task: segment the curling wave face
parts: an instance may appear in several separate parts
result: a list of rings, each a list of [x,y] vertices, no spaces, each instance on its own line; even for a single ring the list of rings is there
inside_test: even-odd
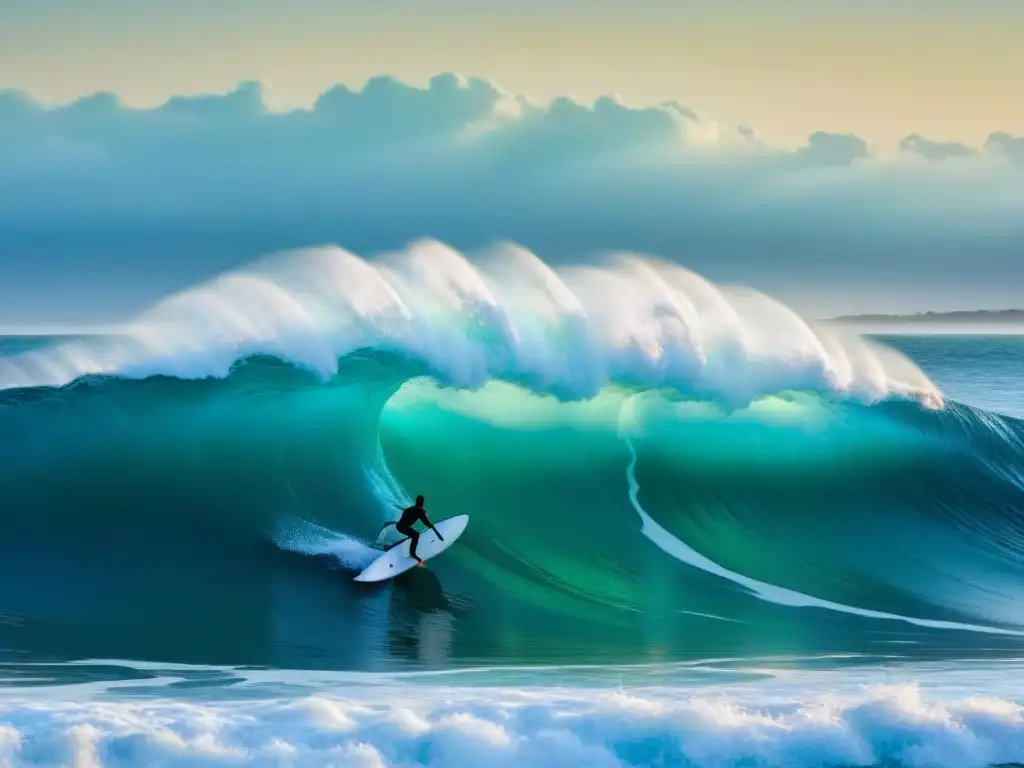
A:
[[[314,667],[471,663],[479,660],[603,661],[822,653],[937,656],[1017,653],[1024,622],[1016,597],[1024,586],[1024,488],[1021,483],[1024,424],[948,401],[906,357],[882,345],[813,327],[783,306],[756,293],[722,290],[677,267],[634,256],[556,271],[520,249],[504,247],[476,266],[437,242],[370,262],[333,248],[277,256],[164,301],[115,336],[50,343],[0,356],[0,477],[6,533],[0,557],[0,641],[34,655]],[[369,591],[350,582],[351,571],[368,563],[377,527],[413,494],[423,492],[434,516],[472,515],[465,537],[431,571]]]

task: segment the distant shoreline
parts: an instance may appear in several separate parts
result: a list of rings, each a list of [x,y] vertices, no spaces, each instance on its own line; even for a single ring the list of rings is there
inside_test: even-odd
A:
[[[1006,309],[1004,310],[970,310],[943,312],[922,312],[911,314],[870,314],[846,315],[830,318],[825,322],[848,324],[951,324],[1024,325],[1024,309]]]
[[[862,335],[885,336],[934,335],[967,336],[1024,336],[1024,308],[1003,310],[972,310],[944,312],[923,312],[912,314],[876,314],[846,315],[822,320],[823,324]]]

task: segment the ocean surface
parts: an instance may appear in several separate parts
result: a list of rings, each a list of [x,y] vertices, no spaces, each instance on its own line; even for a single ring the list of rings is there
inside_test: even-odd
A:
[[[472,264],[440,243],[427,242],[372,262],[332,247],[279,255],[168,298],[114,334],[102,336],[6,336],[0,344],[0,763],[9,765],[670,766],[986,766],[1024,762],[1024,345],[1016,336],[894,336],[869,339],[814,325],[767,296],[716,286],[675,266],[631,255],[557,271],[512,246]],[[351,578],[374,557],[376,532],[419,492],[434,520],[468,512],[470,527],[450,552],[392,582],[363,586]]]

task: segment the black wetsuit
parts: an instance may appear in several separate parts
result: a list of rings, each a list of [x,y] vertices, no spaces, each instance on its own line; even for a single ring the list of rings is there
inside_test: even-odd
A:
[[[424,509],[414,505],[404,510],[399,521],[396,525],[396,530],[400,533],[410,538],[410,556],[415,559],[419,559],[416,553],[416,548],[420,534],[412,527],[417,522],[421,522],[425,525],[433,529]]]

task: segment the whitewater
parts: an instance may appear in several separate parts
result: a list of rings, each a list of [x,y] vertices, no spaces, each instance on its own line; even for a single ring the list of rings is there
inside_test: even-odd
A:
[[[557,687],[469,683],[453,679],[425,681],[398,676],[364,680],[169,666],[146,668],[154,677],[125,694],[104,685],[76,691],[78,701],[68,702],[68,692],[36,691],[31,702],[0,698],[0,716],[9,724],[0,729],[0,756],[11,765],[126,765],[403,766],[601,766],[894,766],[953,768],[1011,764],[1024,750],[1024,711],[1018,704],[990,698],[956,698],[962,685],[952,670],[929,669],[935,681],[925,689],[900,672],[884,683],[865,688],[840,672],[823,681],[808,673],[790,673],[759,685],[736,684],[727,694],[677,670],[658,671],[684,681],[675,685],[639,683],[628,690],[585,678]],[[201,679],[204,673],[239,688],[227,701],[169,691],[170,686]],[[611,670],[642,679],[650,670]],[[971,671],[985,679],[993,671],[982,666]],[[809,695],[817,685],[830,690]]]
[[[1024,643],[1024,424],[1014,388],[1024,367],[1024,344],[1003,339],[869,339],[805,318],[762,292],[714,284],[678,265],[635,253],[555,267],[513,243],[470,256],[426,239],[398,252],[365,257],[331,246],[276,254],[166,298],[108,334],[0,338],[0,676],[0,757],[13,765],[390,765],[985,766],[1024,760],[1024,718],[1013,683]],[[458,545],[425,570],[371,589],[350,579],[371,557],[378,527],[419,492],[435,518],[468,513],[472,522]]]
[[[339,361],[361,349],[396,353],[424,364],[442,384],[473,389],[497,378],[567,399],[590,399],[610,382],[650,388],[662,386],[732,405],[745,404],[759,396],[789,389],[837,392],[871,401],[895,394],[915,397],[936,406],[941,396],[915,366],[887,348],[812,327],[790,309],[764,295],[747,290],[718,288],[680,266],[627,254],[615,255],[604,265],[553,269],[529,251],[510,244],[500,246],[476,263],[437,241],[422,241],[399,253],[366,260],[338,248],[313,249],[270,258],[166,299],[131,323],[117,341],[69,345],[7,361],[0,373],[0,387],[59,386],[85,375],[223,377],[245,356],[268,353],[327,378],[337,373]]]

